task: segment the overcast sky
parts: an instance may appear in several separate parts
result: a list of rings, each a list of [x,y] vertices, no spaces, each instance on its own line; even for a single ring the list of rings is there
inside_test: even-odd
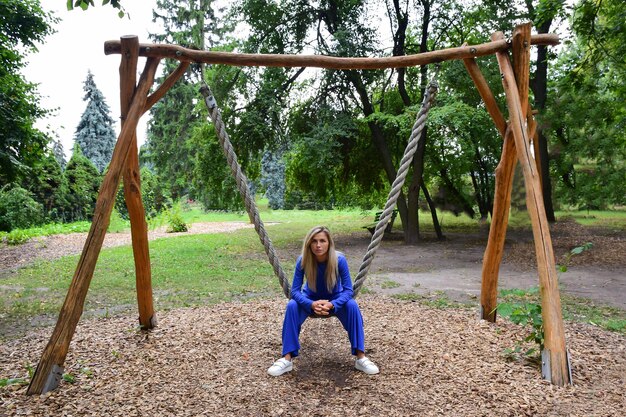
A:
[[[43,45],[38,45],[39,52],[33,53],[27,56],[28,65],[23,72],[28,81],[40,84],[38,89],[42,97],[42,107],[47,108],[59,108],[53,115],[38,123],[37,127],[60,138],[65,149],[66,159],[69,159],[74,141],[74,131],[85,108],[83,85],[89,69],[94,75],[94,81],[103,94],[111,110],[111,116],[116,120],[115,127],[117,133],[120,129],[119,120],[120,111],[119,98],[119,73],[120,55],[104,55],[104,42],[108,40],[116,40],[125,35],[138,35],[140,43],[150,42],[148,38],[148,31],[155,32],[156,24],[152,23],[152,10],[155,0],[129,0],[122,3],[130,17],[118,18],[116,9],[109,6],[100,6],[101,2],[96,1],[97,6],[86,11],[79,10],[66,11],[66,0],[41,0],[42,8],[47,11],[54,11],[56,16],[62,19],[56,26],[57,33],[48,37]],[[142,143],[145,139],[145,132],[148,115],[142,117],[138,129],[138,140]],[[143,67],[144,61],[141,57],[138,66],[139,72]]]

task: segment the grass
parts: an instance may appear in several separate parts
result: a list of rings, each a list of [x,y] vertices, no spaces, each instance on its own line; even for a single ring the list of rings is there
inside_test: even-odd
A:
[[[602,227],[622,230],[626,230],[626,210],[621,210],[601,211],[597,210],[585,211],[581,210],[579,211],[557,211],[555,214],[557,220],[569,217],[573,218],[578,223],[585,226],[589,226]]]
[[[567,295],[562,293],[561,298],[563,317],[566,320],[576,322],[588,323],[599,326],[608,330],[626,334],[626,311],[616,308],[599,304],[588,299]],[[507,317],[507,312],[517,305],[530,304],[541,304],[538,286],[526,290],[520,289],[504,289],[500,291],[499,296],[500,302],[498,308],[498,314]]]

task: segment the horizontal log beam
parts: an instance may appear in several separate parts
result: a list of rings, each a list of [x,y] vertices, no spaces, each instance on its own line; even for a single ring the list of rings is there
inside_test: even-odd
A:
[[[175,45],[157,44],[140,44],[139,56],[145,57],[166,58],[175,59],[182,62],[194,62],[210,64],[223,64],[237,66],[307,67],[314,67],[330,69],[378,69],[411,67],[452,60],[458,60],[490,55],[509,49],[511,45],[509,41],[503,39],[475,45],[457,47],[411,55],[402,56],[369,58],[365,57],[355,58],[318,55],[251,54],[194,50]],[[531,45],[559,45],[559,36],[555,34],[538,34],[531,37]],[[104,49],[105,55],[121,54],[121,42],[117,40],[105,41]]]

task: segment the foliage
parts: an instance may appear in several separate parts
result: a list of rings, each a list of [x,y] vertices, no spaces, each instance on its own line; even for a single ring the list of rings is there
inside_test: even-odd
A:
[[[67,205],[65,213],[65,218],[70,221],[85,220],[91,220],[94,211],[101,179],[97,169],[82,153],[78,144],[75,144],[73,154],[67,165],[64,175],[67,182]]]
[[[75,142],[79,145],[84,156],[88,158],[96,167],[101,174],[111,160],[116,141],[116,136],[113,126],[114,121],[110,114],[110,110],[101,91],[97,87],[93,78],[93,74],[89,71],[83,87],[85,94],[82,100],[87,101],[87,106],[81,117],[75,133]]]
[[[572,256],[581,254],[582,252],[590,250],[593,246],[592,242],[588,242],[584,244],[584,245],[576,247],[570,250],[570,251],[566,256],[565,260],[562,265],[557,265],[557,269],[561,272],[567,272],[568,266],[568,264]]]
[[[180,203],[176,203],[173,207],[169,209],[167,213],[168,223],[167,233],[171,233],[186,232],[189,230],[189,226],[185,222],[181,215],[181,208]]]
[[[533,342],[537,345],[524,351],[523,355],[529,357],[535,357],[540,354],[544,347],[544,336],[543,319],[541,313],[541,305],[534,303],[514,304],[502,303],[498,305],[498,312],[504,317],[508,317],[513,323],[530,327],[529,334],[523,340],[523,342]],[[507,356],[513,356],[522,352],[522,345],[519,341],[513,348],[508,348],[504,351]]]
[[[20,73],[26,64],[25,55],[36,50],[35,44],[44,40],[46,36],[52,33],[51,24],[56,21],[48,13],[44,12],[38,2],[33,0],[3,0],[0,4],[0,187],[18,180],[27,175],[28,168],[42,158],[49,138],[34,126],[35,121],[47,113],[40,105],[36,85],[27,81]]]
[[[8,244],[19,244],[24,243],[34,237],[73,233],[86,232],[90,230],[90,223],[85,221],[69,223],[50,223],[35,227],[31,227],[23,229],[13,229],[10,233],[0,232],[0,239],[6,240]]]
[[[204,123],[194,129],[189,142],[197,151],[193,163],[193,177],[192,181],[193,189],[191,196],[200,203],[205,209],[238,210],[244,209],[244,204],[237,188],[236,181],[232,176],[230,168],[215,133],[214,126]]]
[[[213,162],[213,155],[205,155],[203,146],[210,140],[203,128],[206,123],[207,114],[198,92],[199,84],[204,75],[202,65],[192,64],[183,76],[151,110],[151,117],[148,127],[147,141],[142,152],[144,162],[150,163],[151,167],[161,180],[175,201],[186,194],[203,202],[213,200],[213,196],[221,192],[222,187],[210,188],[213,182],[202,175],[216,170],[218,177],[223,171],[222,167],[215,165],[204,166],[203,164]],[[154,11],[155,21],[162,22],[163,32],[150,34],[150,38],[156,42],[172,43],[195,49],[209,49],[217,46],[226,31],[230,31],[228,19],[222,17],[223,11],[215,0],[202,0],[185,3],[169,0],[159,0]],[[177,61],[165,61],[161,81],[177,67]],[[232,201],[230,195],[216,200]]]
[[[5,186],[0,189],[0,231],[9,231],[20,228],[26,228],[35,225],[41,224],[43,220],[43,209],[41,204],[35,201],[32,194],[28,191],[18,186],[11,187]]]
[[[6,243],[9,245],[19,245],[25,243],[30,240],[30,236],[22,229],[15,229],[11,231],[6,235]]]
[[[36,162],[30,169],[31,175],[23,179],[23,186],[34,194],[36,200],[43,205],[43,212],[48,222],[62,220],[66,204],[67,184],[63,175],[62,169],[52,152],[48,151],[42,160]]]
[[[141,186],[141,195],[144,208],[145,216],[149,220],[155,217],[164,210],[171,205],[171,201],[159,178],[147,167],[140,168]],[[115,209],[123,219],[129,219],[128,210],[125,202],[123,180],[117,192],[115,203]]]
[[[87,10],[90,6],[94,8],[94,0],[67,0],[67,10],[72,10],[77,7],[83,10]],[[121,0],[102,0],[102,5],[110,4],[114,8],[118,9],[118,17],[122,19],[125,15],[125,10],[121,4]]]
[[[623,3],[618,1],[592,2],[582,0],[575,10],[573,27],[575,31],[574,39],[567,44],[558,61],[556,70],[550,84],[552,99],[549,104],[549,111],[546,116],[549,136],[552,142],[554,159],[553,176],[558,179],[556,191],[558,200],[563,204],[586,209],[604,209],[612,205],[626,205],[626,137],[623,133],[626,123],[626,105],[622,98],[626,92],[622,79],[626,76],[626,65],[623,60],[626,31],[623,24],[624,14]]]

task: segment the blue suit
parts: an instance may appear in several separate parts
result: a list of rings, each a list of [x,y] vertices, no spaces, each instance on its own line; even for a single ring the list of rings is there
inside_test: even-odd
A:
[[[357,350],[364,351],[364,339],[363,320],[359,307],[353,298],[353,288],[347,261],[344,255],[338,252],[338,274],[336,286],[329,292],[326,286],[325,279],[326,263],[318,263],[316,282],[316,291],[310,289],[304,279],[304,271],[301,264],[301,256],[297,259],[291,291],[291,299],[287,305],[282,334],[283,348],[282,356],[290,353],[293,357],[298,356],[300,347],[299,338],[302,324],[312,313],[312,303],[317,300],[324,299],[331,301],[334,307],[330,314],[336,316],[346,330],[350,341],[352,354],[356,355]]]

